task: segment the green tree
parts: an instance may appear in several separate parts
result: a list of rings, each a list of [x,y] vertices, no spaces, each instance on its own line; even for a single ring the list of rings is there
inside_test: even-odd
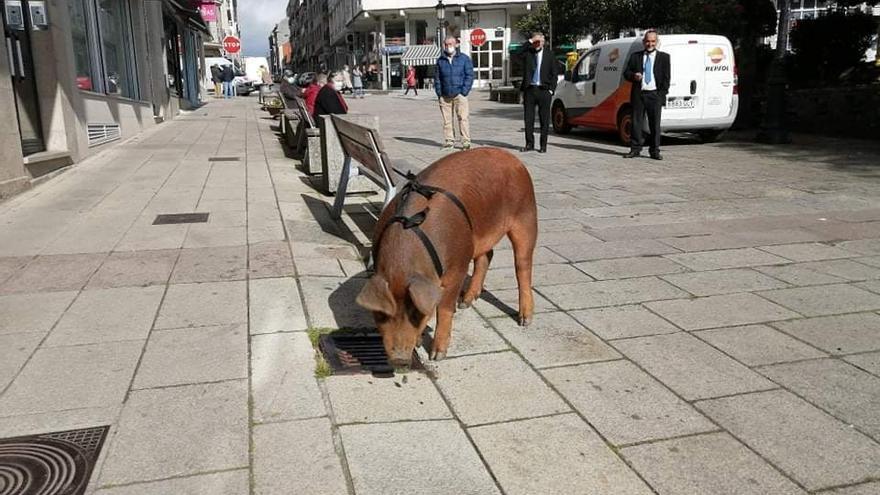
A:
[[[848,12],[843,9],[838,9],[825,15],[812,19],[800,20],[791,31],[792,61],[792,72],[793,80],[800,85],[821,84],[834,84],[845,70],[857,66],[862,62],[865,52],[871,44],[871,39],[877,28],[877,23],[871,16],[858,11]]]

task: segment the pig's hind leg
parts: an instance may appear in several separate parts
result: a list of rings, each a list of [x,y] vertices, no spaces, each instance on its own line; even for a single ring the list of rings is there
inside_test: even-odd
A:
[[[494,253],[492,249],[478,257],[474,258],[474,270],[468,288],[464,294],[458,306],[461,309],[470,307],[475,300],[479,298],[484,288],[485,279]]]
[[[520,218],[509,231],[508,236],[511,242],[514,254],[515,270],[517,279],[519,300],[519,308],[518,321],[520,326],[528,326],[531,322],[534,311],[534,305],[531,285],[532,281],[533,256],[537,238],[537,222],[534,215],[530,218]]]

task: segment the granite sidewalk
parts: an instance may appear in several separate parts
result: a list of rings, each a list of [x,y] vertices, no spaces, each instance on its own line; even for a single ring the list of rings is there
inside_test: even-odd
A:
[[[342,223],[329,219],[330,198],[319,194],[280,146],[275,122],[251,98],[215,102],[117,146],[0,206],[0,438],[102,425],[111,427],[90,483],[89,494],[577,494],[875,494],[880,488],[880,146],[864,142],[811,138],[789,147],[769,147],[733,139],[706,146],[682,137],[669,137],[663,162],[620,159],[625,150],[604,134],[578,131],[567,137],[550,136],[550,153],[522,155],[534,178],[541,220],[534,278],[538,314],[527,330],[515,325],[516,294],[509,243],[499,245],[483,297],[474,308],[457,312],[449,358],[435,364],[432,376],[414,371],[388,380],[359,375],[317,378],[309,330],[368,325],[371,318],[352,303],[367,274],[362,263],[379,196],[352,198]],[[352,111],[379,115],[382,135],[397,166],[417,170],[441,156],[439,111],[430,99],[387,95],[349,101]],[[482,101],[476,92],[470,104],[474,143],[513,149],[521,144],[521,107]],[[210,212],[207,224],[152,225],[156,214]]]

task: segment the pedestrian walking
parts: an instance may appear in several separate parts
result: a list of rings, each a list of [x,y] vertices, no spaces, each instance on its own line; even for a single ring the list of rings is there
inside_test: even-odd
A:
[[[646,115],[650,133],[649,154],[652,159],[659,160],[664,159],[660,153],[661,133],[661,111],[666,102],[666,98],[670,84],[671,68],[670,54],[657,50],[658,34],[655,30],[648,30],[643,37],[644,50],[635,52],[629,57],[624,73],[624,78],[632,83],[630,97],[632,116],[631,149],[623,158],[634,158],[640,155],[645,140],[643,125]]]
[[[524,75],[521,86],[524,107],[525,147],[521,148],[522,153],[535,150],[534,135],[535,109],[537,105],[540,127],[540,146],[537,152],[546,153],[550,120],[550,108],[552,96],[556,89],[558,78],[558,66],[551,52],[544,49],[545,41],[544,35],[539,32],[534,32],[529,40],[518,52],[523,57]]]
[[[214,85],[214,98],[220,98],[221,96],[222,88],[221,69],[218,64],[214,64],[210,66],[211,80]]]
[[[472,146],[469,129],[469,110],[467,97],[472,88],[473,80],[473,65],[470,58],[460,52],[457,48],[457,39],[451,35],[444,42],[443,52],[437,61],[434,86],[439,102],[443,121],[444,137],[443,150],[452,150],[454,145],[453,112],[458,118],[462,149],[468,149]]]
[[[363,82],[364,75],[359,66],[355,66],[351,73],[352,77],[353,85],[353,94],[355,98],[363,98],[364,95]]]
[[[415,96],[418,96],[417,88],[417,84],[416,71],[414,66],[410,65],[407,69],[405,77],[405,81],[407,87],[404,95],[407,95],[410,89],[414,90]]]
[[[234,77],[235,77],[232,65],[231,64],[227,64],[222,67],[221,75],[221,79],[223,87],[223,94],[226,99],[232,98],[235,96]]]
[[[341,72],[342,87],[337,89],[343,94],[347,91],[351,94],[353,94],[352,74],[349,65],[345,64]]]
[[[341,114],[346,114],[348,109],[347,105],[341,93],[336,88],[335,79],[331,76],[327,81],[320,89],[317,94],[314,105],[314,115],[316,118],[322,115]]]

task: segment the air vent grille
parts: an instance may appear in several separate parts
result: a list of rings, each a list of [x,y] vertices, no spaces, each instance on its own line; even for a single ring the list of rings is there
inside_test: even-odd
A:
[[[88,139],[88,143],[90,147],[95,146],[119,139],[121,138],[121,132],[120,125],[116,123],[108,124],[103,124],[91,123],[87,125]]]

